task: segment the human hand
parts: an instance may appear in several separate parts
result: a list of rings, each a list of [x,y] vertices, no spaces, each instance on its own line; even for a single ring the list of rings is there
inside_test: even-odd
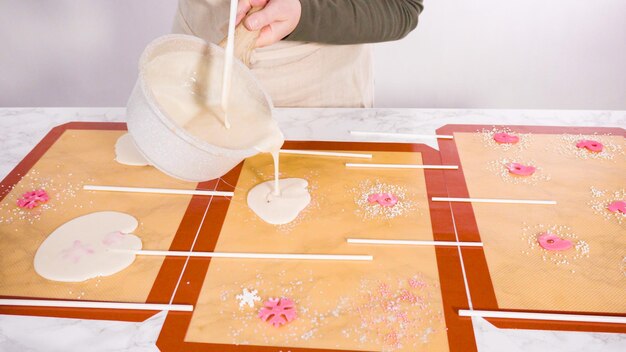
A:
[[[244,25],[247,29],[252,31],[260,29],[260,33],[256,43],[257,47],[267,46],[275,43],[287,36],[294,30],[299,22],[301,14],[301,7],[300,0],[239,0],[236,24],[239,24],[244,18],[252,7],[264,7],[260,11],[253,13],[244,20]]]

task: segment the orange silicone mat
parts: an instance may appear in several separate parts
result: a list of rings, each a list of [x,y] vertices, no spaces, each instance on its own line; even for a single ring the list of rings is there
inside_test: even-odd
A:
[[[260,182],[272,179],[272,164],[270,156],[260,155],[248,160],[220,180],[217,188],[236,191],[233,200],[213,198],[194,251],[252,251],[256,252],[373,254],[374,262],[360,263],[330,262],[301,262],[190,258],[173,303],[195,305],[194,313],[170,312],[157,342],[158,347],[165,351],[201,351],[205,350],[240,351],[428,350],[476,351],[470,319],[457,317],[456,310],[468,306],[457,249],[447,248],[349,245],[344,242],[347,237],[454,240],[455,236],[448,205],[429,202],[430,197],[446,195],[442,172],[438,170],[379,170],[345,169],[346,160],[300,156],[281,156],[281,177],[303,177],[310,182],[313,203],[294,223],[284,226],[271,226],[257,219],[245,204],[247,190]],[[400,144],[319,142],[287,142],[283,148],[373,153],[373,162],[440,164],[439,153],[423,145]],[[276,329],[256,317],[259,307],[240,309],[235,297],[244,288],[257,289],[261,298],[288,297],[295,301],[299,317],[289,324]],[[398,210],[406,209],[401,216],[373,216],[362,203],[358,206],[359,195],[377,183],[394,186],[394,190],[402,195]]]
[[[78,283],[55,282],[40,277],[33,269],[34,255],[42,241],[60,225],[76,217],[97,211],[110,210],[128,213],[137,218],[140,226],[133,232],[142,239],[144,249],[164,249],[188,250],[192,243],[184,237],[194,234],[208,201],[202,197],[180,196],[169,197],[160,195],[84,191],[81,186],[88,184],[192,189],[215,186],[209,183],[200,185],[176,180],[164,175],[152,167],[133,167],[120,164],[115,161],[114,145],[118,137],[125,133],[125,123],[69,123],[53,129],[1,183],[0,216],[0,292],[1,298],[26,298],[152,303],[169,303],[184,262],[181,258],[138,257],[132,265],[115,275],[97,278]],[[64,309],[56,308],[12,307],[2,306],[0,313],[141,321],[155,312]],[[45,188],[51,198],[45,205],[29,210],[17,207],[16,202],[22,193],[41,188]]]
[[[626,273],[623,266],[626,253],[626,217],[607,211],[608,202],[625,197],[626,146],[624,129],[509,126],[449,125],[437,130],[441,134],[454,134],[454,140],[439,142],[444,164],[460,164],[460,170],[445,171],[450,197],[457,197],[556,200],[557,205],[451,203],[460,240],[484,242],[484,252],[462,250],[471,297],[475,309],[574,313],[625,316]],[[615,324],[600,324],[526,321],[496,321],[498,326],[597,331],[625,331],[626,327]],[[549,251],[540,247],[536,237],[547,231],[571,242],[574,246],[566,251]],[[511,175],[503,166],[511,161],[538,167],[534,175],[525,177]],[[492,138],[495,132],[506,132],[518,135],[521,141],[512,145],[497,144]],[[597,140],[604,144],[604,151],[597,153],[575,147],[579,140]]]

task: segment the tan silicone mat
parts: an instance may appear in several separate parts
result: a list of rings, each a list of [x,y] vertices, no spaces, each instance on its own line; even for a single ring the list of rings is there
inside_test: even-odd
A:
[[[624,314],[626,310],[626,275],[624,259],[626,255],[626,217],[607,212],[606,206],[617,192],[623,199],[626,186],[626,143],[623,136],[617,135],[536,134],[532,133],[520,134],[521,142],[511,147],[504,147],[492,142],[490,131],[471,133],[454,132],[454,137],[470,197],[486,198],[533,199],[557,200],[558,205],[526,205],[472,204],[499,309],[608,313]],[[545,231],[567,238],[575,244],[575,248],[562,252],[549,252],[537,245],[536,236]],[[537,166],[538,170],[533,176],[525,178],[510,175],[502,165],[509,160]],[[605,146],[604,156],[576,148],[575,143],[581,139],[600,140]]]
[[[260,155],[245,162],[236,186],[235,196],[230,205],[215,250],[232,251],[299,253],[372,254],[376,260],[364,263],[336,262],[211,260],[185,340],[191,342],[338,349],[373,350],[390,349],[412,351],[428,349],[442,351],[448,348],[435,251],[433,247],[410,247],[349,245],[344,241],[348,237],[414,239],[433,240],[423,171],[416,170],[389,170],[349,169],[344,166],[346,160],[286,155],[281,157],[281,177],[301,177],[310,181],[313,203],[293,224],[276,227],[263,222],[246,206],[247,191],[260,182],[269,180],[272,174],[272,160],[268,155]],[[259,306],[240,309],[235,297],[243,288],[256,289],[263,300],[273,297],[288,297],[295,301],[299,318],[286,326],[275,328],[257,318]],[[372,214],[372,210],[382,208],[354,200],[367,196],[369,188],[378,183],[385,190],[393,190],[403,196],[395,208],[397,213]],[[373,163],[421,163],[421,154],[408,152],[374,152]]]
[[[69,283],[50,281],[39,276],[33,269],[33,258],[40,244],[55,228],[76,217],[98,211],[110,210],[128,213],[138,219],[139,227],[133,232],[142,239],[144,249],[168,249],[175,235],[192,196],[172,196],[82,191],[82,186],[86,184],[195,189],[197,184],[174,180],[151,167],[137,167],[121,165],[115,161],[114,147],[116,140],[126,131],[110,129],[109,124],[94,124],[79,124],[82,129],[66,129],[55,142],[46,137],[45,144],[52,143],[25,175],[11,175],[22,179],[11,189],[3,185],[2,193],[6,195],[0,204],[0,296],[138,302],[146,301],[164,261],[163,257],[138,257],[130,267],[112,276],[93,279],[79,283]],[[16,200],[22,193],[44,187],[52,198],[45,206],[23,211],[16,206]],[[111,125],[116,129],[123,129],[123,124]],[[51,134],[61,131],[57,128]]]

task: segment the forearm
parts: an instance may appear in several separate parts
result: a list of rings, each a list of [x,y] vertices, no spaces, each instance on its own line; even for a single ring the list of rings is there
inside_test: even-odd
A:
[[[352,44],[391,41],[403,38],[417,26],[418,17],[423,8],[422,0],[301,0],[302,10],[300,21],[296,28],[285,40],[316,42],[334,44]]]

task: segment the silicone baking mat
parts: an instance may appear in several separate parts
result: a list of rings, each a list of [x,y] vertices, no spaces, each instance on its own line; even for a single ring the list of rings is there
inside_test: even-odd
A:
[[[452,208],[460,241],[484,241],[484,252],[462,250],[472,303],[475,309],[575,313],[625,316],[626,312],[626,218],[623,214],[610,212],[607,208],[610,202],[626,197],[626,146],[624,129],[510,126],[448,125],[438,130],[438,134],[454,134],[454,140],[439,141],[444,164],[460,164],[459,171],[445,171],[450,197],[556,200],[556,205],[453,203]],[[625,331],[626,327],[614,324],[515,322],[498,322],[497,326],[609,331]],[[554,234],[572,243],[573,247],[565,251],[547,251],[538,244],[537,237],[546,233]],[[504,166],[511,161],[538,167],[533,175],[525,177],[511,175]],[[521,140],[515,144],[497,144],[492,137],[496,132],[506,132],[517,135]],[[581,140],[600,141],[604,147],[603,152],[594,152],[575,146]]]
[[[437,240],[454,240],[455,236],[448,204],[430,202],[429,197],[446,195],[442,172],[438,170],[383,170],[345,168],[346,158],[336,158],[290,155],[281,155],[281,177],[301,177],[309,180],[312,202],[294,223],[281,226],[267,225],[247,208],[246,199],[248,189],[273,177],[272,160],[268,155],[260,155],[247,160],[219,181],[218,189],[236,191],[233,200],[213,198],[195,246],[194,251],[235,251],[300,253],[372,254],[374,262],[326,262],[214,259],[190,259],[173,302],[195,305],[194,313],[170,312],[157,342],[158,347],[165,351],[198,351],[202,350],[243,351],[404,350],[470,351],[476,349],[470,319],[457,317],[456,309],[468,307],[457,248],[447,248],[356,245],[346,243],[347,237]],[[371,163],[409,163],[440,164],[439,153],[423,145],[358,143],[287,142],[283,148],[337,151],[355,151],[374,154]],[[257,316],[264,300],[275,297],[292,298],[298,317],[288,324],[275,329]],[[399,203],[385,211],[366,202],[367,195],[382,190],[398,195]],[[260,301],[253,307],[240,307],[237,297],[244,288],[257,291]]]
[[[132,265],[115,275],[93,279],[78,283],[57,282],[44,279],[33,270],[33,258],[41,242],[60,225],[76,217],[98,211],[111,210],[127,213],[138,219],[139,227],[133,232],[142,239],[144,249],[157,249],[188,250],[192,243],[184,237],[189,233],[195,233],[208,200],[201,197],[83,191],[81,186],[89,184],[192,189],[199,187],[213,188],[215,182],[200,185],[176,180],[166,176],[152,167],[136,167],[121,165],[115,161],[114,145],[118,137],[125,133],[125,123],[69,123],[53,129],[0,184],[0,297],[5,298],[32,298],[78,300],[113,301],[148,303],[168,303],[185,262],[179,258],[137,257]],[[155,312],[16,307],[2,306],[0,314],[42,315],[141,321]],[[44,187],[51,197],[45,205],[30,210],[19,208],[16,203],[21,194]]]

